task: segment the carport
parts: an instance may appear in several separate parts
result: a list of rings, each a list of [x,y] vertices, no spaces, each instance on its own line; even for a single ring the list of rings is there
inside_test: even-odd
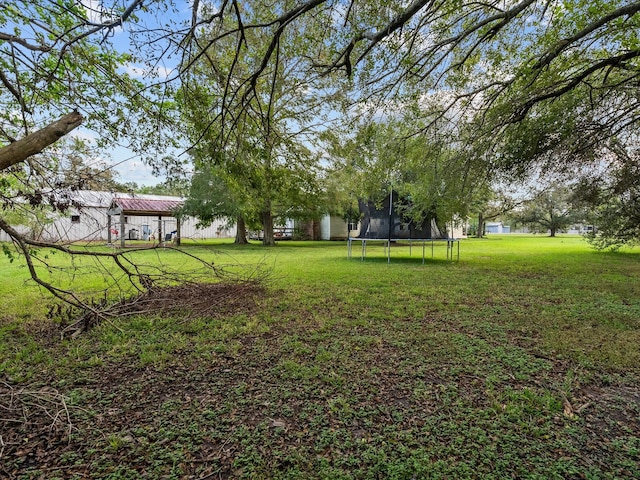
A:
[[[112,216],[119,215],[120,233],[120,243],[121,247],[125,247],[125,216],[130,216],[157,217],[158,223],[158,242],[162,244],[163,240],[162,222],[163,217],[171,217],[177,219],[176,237],[176,244],[180,246],[180,219],[175,217],[174,212],[182,206],[183,202],[179,200],[152,200],[133,197],[129,198],[117,197],[113,199],[107,214],[108,243],[112,243]],[[169,238],[164,240],[172,240],[169,233]]]

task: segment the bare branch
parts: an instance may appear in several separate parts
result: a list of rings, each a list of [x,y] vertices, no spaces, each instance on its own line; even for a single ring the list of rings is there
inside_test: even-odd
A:
[[[472,53],[485,39],[490,38],[503,28],[514,18],[537,0],[525,0],[517,4],[509,10],[505,11],[501,11],[491,16],[474,23],[459,34],[452,37],[446,38],[429,48],[423,58],[429,59],[433,56],[436,56],[439,49],[448,45],[446,51],[433,61],[431,62],[431,66],[421,78],[423,80],[440,66],[449,55],[467,38],[481,29],[495,22],[499,22],[487,32],[476,43],[465,56],[465,61]],[[442,75],[451,70],[454,66],[449,66]],[[460,66],[463,62],[458,62],[455,66]]]
[[[20,93],[11,83],[4,73],[4,72],[0,70],[0,81],[9,91],[20,104],[22,108],[22,111],[27,113],[32,114],[31,110],[27,108],[22,95]]]
[[[355,64],[360,62],[377,44],[403,26],[419,12],[426,5],[433,2],[433,0],[415,0],[412,4],[408,6],[406,10],[392,19],[392,21],[383,29],[372,35],[364,35],[364,38],[370,40],[370,43],[365,50],[359,57]]]
[[[80,308],[84,307],[83,302],[78,298],[74,292],[54,287],[54,286],[40,278],[35,268],[33,261],[28,245],[23,237],[7,223],[4,220],[0,219],[0,228],[10,235],[13,240],[20,250],[24,255],[30,275],[33,281],[47,290],[54,296],[76,307]]]
[[[51,46],[47,45],[37,44],[32,44],[21,38],[14,35],[8,34],[0,31],[0,40],[6,41],[10,43],[16,43],[32,51],[48,52],[51,51]]]

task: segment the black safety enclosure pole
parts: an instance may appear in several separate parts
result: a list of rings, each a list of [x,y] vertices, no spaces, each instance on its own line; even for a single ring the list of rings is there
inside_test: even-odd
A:
[[[391,187],[389,198],[389,219],[388,242],[388,248],[387,253],[388,259],[388,263],[390,263],[390,251],[391,243],[393,228],[393,190]]]

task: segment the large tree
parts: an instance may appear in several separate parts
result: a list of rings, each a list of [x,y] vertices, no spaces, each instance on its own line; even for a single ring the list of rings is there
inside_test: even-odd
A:
[[[195,60],[189,59],[191,70],[185,75],[180,95],[180,105],[193,146],[190,150],[196,168],[191,205],[198,199],[201,207],[195,209],[204,218],[224,214],[236,218],[240,229],[244,223],[260,226],[264,233],[263,244],[274,245],[274,221],[311,215],[317,210],[318,192],[316,177],[318,156],[310,151],[308,144],[313,126],[321,112],[321,102],[312,78],[304,74],[304,62],[298,51],[301,32],[288,31],[274,48],[279,60],[252,80],[252,91],[245,96],[235,97],[234,89],[243,84],[247,73],[253,71],[262,60],[263,44],[256,51],[244,45],[256,42],[256,35],[265,37],[262,31],[236,32],[224,42],[209,46],[219,33],[221,27],[197,29],[193,35],[197,48],[191,53]],[[222,187],[235,205],[213,198],[203,198],[202,181]],[[259,22],[269,7],[250,8],[247,3],[238,7],[248,11],[246,21]],[[219,188],[211,188],[211,196],[221,193]],[[208,205],[215,210],[208,214],[203,210]]]
[[[18,0],[3,4],[0,10],[0,148],[0,176],[14,176],[13,190],[3,190],[3,207],[10,207],[12,198],[54,189],[77,188],[81,180],[68,175],[65,183],[56,173],[61,161],[71,163],[73,154],[62,160],[59,154],[62,149],[40,156],[44,149],[82,125],[93,130],[100,146],[126,145],[144,151],[150,140],[149,129],[153,133],[162,122],[164,114],[160,93],[163,87],[138,80],[129,73],[134,65],[142,65],[140,52],[125,47],[136,35],[145,29],[136,14],[143,12],[142,0],[93,2],[86,1]],[[155,2],[154,9],[163,9],[163,2]],[[125,26],[137,28],[123,30]],[[92,181],[87,176],[85,183]]]
[[[587,220],[596,227],[588,234],[588,241],[598,249],[608,249],[616,250],[625,245],[637,245],[640,241],[640,155],[637,148],[631,149],[616,149],[609,152],[608,160],[615,163],[615,167],[603,168],[599,171],[592,172],[590,176],[584,179],[576,186],[573,198],[573,202],[588,212]]]
[[[257,51],[260,59],[246,74],[247,81],[229,89],[233,97],[247,99],[254,95],[255,81],[279,59],[278,48],[287,33],[313,17],[313,36],[305,34],[303,47],[312,64],[327,71],[342,71],[369,87],[368,92],[407,93],[407,85],[415,85],[422,93],[431,89],[446,89],[452,104],[477,108],[478,103],[485,107],[499,102],[499,119],[506,124],[526,118],[535,106],[584,88],[632,93],[639,52],[636,43],[640,4],[621,1],[594,2],[525,0],[509,4],[496,0],[481,3],[468,1],[461,2],[417,0],[410,2],[384,2],[365,0],[310,0],[301,2],[281,1],[264,8],[259,19],[251,18],[258,2],[213,2],[194,19],[194,25],[216,23],[221,28],[208,40],[210,45],[224,43],[229,36],[239,34],[243,44]]]
[[[485,233],[486,223],[493,220],[504,217],[525,202],[524,198],[514,189],[509,188],[503,184],[492,184],[488,178],[484,183],[479,183],[478,187],[473,193],[469,212],[476,215],[477,222],[475,233],[476,238],[483,238]]]
[[[452,138],[452,132],[422,132],[415,134],[416,119],[411,116],[403,116],[397,118],[356,124],[351,132],[326,132],[323,136],[326,142],[326,150],[331,160],[331,169],[326,182],[335,214],[345,214],[357,209],[358,201],[368,200],[381,201],[392,189],[404,199],[410,199],[410,210],[403,211],[405,215],[419,222],[428,217],[436,217],[445,223],[464,218],[468,214],[473,193],[480,184],[475,177],[487,175],[482,163],[468,161],[463,152],[459,151]]]
[[[216,220],[224,220],[236,226],[235,244],[248,244],[246,232],[247,228],[257,231],[260,227],[254,199],[250,193],[250,185],[246,183],[238,176],[234,179],[232,175],[228,175],[221,166],[204,164],[199,166],[191,179],[188,197],[184,204],[183,213],[198,218],[200,225],[207,226],[212,224]]]
[[[582,211],[574,205],[572,201],[573,193],[570,187],[560,184],[554,183],[538,193],[530,200],[525,205],[519,216],[521,222],[531,225],[535,229],[539,231],[549,232],[550,237],[555,237],[557,233],[561,232],[574,223],[583,221],[584,215]]]

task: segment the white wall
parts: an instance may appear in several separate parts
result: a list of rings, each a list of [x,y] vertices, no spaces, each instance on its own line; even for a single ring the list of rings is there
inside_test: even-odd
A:
[[[324,215],[326,216],[323,216],[320,222],[320,239],[323,240],[330,240],[331,228],[331,217],[328,215]]]
[[[347,223],[343,218],[335,216],[326,215],[321,219],[320,226],[320,240],[327,240],[346,239],[349,232]],[[359,230],[351,230],[350,234],[353,238],[359,234]]]
[[[466,233],[468,229],[465,226],[457,224],[453,224],[453,226],[449,225],[448,226],[448,235],[449,237],[458,239],[463,238],[467,238],[467,233]]]
[[[67,213],[56,218],[52,224],[46,226],[42,239],[49,241],[106,241],[108,237],[106,208],[96,208],[91,207],[80,209],[70,209]],[[219,238],[234,238],[236,231],[235,227],[226,228],[226,221],[215,221],[211,226],[204,228],[196,227],[197,219],[189,217],[184,219],[181,228],[181,238],[199,240]],[[125,231],[121,232],[120,219],[117,214],[111,218],[112,228],[118,230],[119,235],[125,234],[125,239],[129,239],[129,231],[133,229],[138,230],[138,238],[142,240],[143,225],[148,225],[157,239],[158,217],[126,216]],[[162,217],[162,236],[176,230],[177,220],[172,217]],[[72,216],[79,215],[79,223],[72,222]],[[112,236],[112,241],[116,240],[116,236]]]
[[[79,208],[73,207],[63,214],[57,213],[50,217],[52,222],[44,226],[43,231],[39,239],[52,242],[67,241],[108,241],[107,211],[114,197],[127,197],[131,194],[93,191],[80,191],[73,194],[74,203],[83,206]],[[225,220],[216,221],[207,228],[197,228],[197,219],[189,217],[184,219],[181,228],[181,237],[185,239],[193,239],[198,240],[220,238],[235,238],[236,230],[235,226],[228,228]],[[119,216],[112,216],[111,220],[112,228],[118,230],[120,235],[125,234],[125,239],[129,237],[129,230],[134,229],[138,230],[139,238],[142,238],[143,225],[149,225],[150,229],[156,232],[157,241],[158,217],[127,216],[124,231],[120,232],[121,228]],[[172,217],[162,217],[162,230],[163,234],[176,230],[177,220]],[[179,197],[172,197],[152,195],[136,195],[136,197],[151,199],[168,199],[179,200]],[[25,226],[14,225],[15,229],[22,234],[29,235],[29,228]],[[0,241],[11,241],[10,237],[4,231],[0,231]],[[71,219],[74,215],[78,217],[76,222]],[[116,239],[114,235],[112,242]]]

